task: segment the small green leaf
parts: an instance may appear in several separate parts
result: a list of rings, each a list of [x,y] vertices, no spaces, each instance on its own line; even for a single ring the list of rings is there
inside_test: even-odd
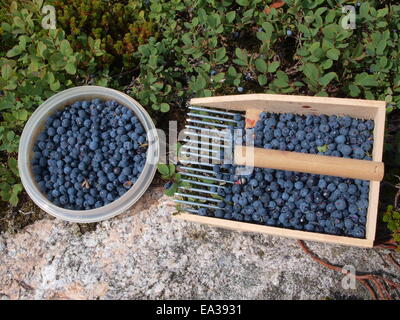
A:
[[[247,0],[236,0],[236,3],[240,5],[241,6],[247,6],[249,5],[249,1]]]
[[[338,79],[338,77],[336,73],[334,72],[329,72],[323,76],[318,80],[319,84],[325,87],[326,86],[335,78]]]
[[[247,64],[248,59],[247,55],[247,51],[245,49],[243,50],[239,49],[241,48],[236,48],[235,53],[236,55],[239,59]]]
[[[160,107],[160,111],[166,113],[164,112],[168,112],[170,109],[170,108],[169,104],[165,103],[161,103]]]
[[[228,23],[232,23],[235,18],[236,15],[235,11],[231,11],[227,13],[226,16],[226,20]]]
[[[8,160],[8,165],[11,170],[12,171],[14,175],[19,176],[19,174],[17,166],[17,160],[15,158],[11,157]]]
[[[356,84],[357,84],[364,87],[369,87],[378,86],[378,83],[374,76],[375,75],[370,75],[365,72],[356,75],[355,80]]]
[[[273,73],[277,70],[280,65],[280,62],[279,61],[275,61],[270,63],[269,62],[268,68],[268,72]]]
[[[328,148],[328,147],[326,144],[322,146],[318,146],[317,148],[319,152],[326,152]]]
[[[21,54],[22,52],[22,51],[18,45],[15,46],[7,52],[6,56],[10,58],[14,57]]]
[[[205,88],[206,86],[206,81],[203,76],[199,75],[195,82],[195,91],[199,91]]]
[[[169,189],[165,190],[164,191],[165,195],[172,197],[177,190],[178,189],[178,185],[177,183],[173,183]]]
[[[262,74],[258,76],[258,81],[261,86],[263,86],[268,82],[267,77],[263,74]]]
[[[73,75],[76,73],[76,66],[72,63],[67,63],[65,66],[65,71],[70,74]]]
[[[303,66],[303,72],[306,76],[309,79],[315,82],[317,81],[320,75],[320,72],[318,68],[315,64],[311,63],[308,63]]]
[[[60,90],[59,89],[61,86],[59,80],[56,81],[49,84],[51,90],[54,91]]]
[[[327,50],[327,57],[333,60],[338,60],[340,55],[340,51],[338,49],[334,48]]]
[[[168,176],[170,172],[169,166],[165,164],[158,164],[157,167],[158,171],[160,174]]]
[[[220,61],[225,57],[226,53],[226,49],[223,47],[218,49],[217,48],[216,55],[216,60],[219,61]]]
[[[27,110],[23,109],[19,111],[18,112],[18,120],[25,121],[27,119],[28,115],[28,114]]]
[[[266,62],[261,58],[259,58],[255,60],[255,65],[258,71],[262,73],[265,73],[267,71],[267,67],[268,69]]]
[[[68,40],[65,39],[60,42],[60,53],[65,56],[69,56],[72,52],[70,44],[68,41]]]
[[[11,76],[12,72],[12,68],[11,67],[9,64],[3,64],[1,68],[1,74],[3,79],[7,81]]]

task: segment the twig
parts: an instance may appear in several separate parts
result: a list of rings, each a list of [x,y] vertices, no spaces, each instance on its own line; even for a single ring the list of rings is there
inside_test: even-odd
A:
[[[386,287],[387,285],[396,290],[400,288],[400,284],[397,283],[385,277],[379,275],[369,274],[359,275],[355,275],[356,280],[360,282],[369,292],[372,299],[391,300],[393,299],[392,295],[389,292]],[[309,255],[312,259],[328,269],[336,271],[341,273],[345,272],[347,275],[350,271],[343,271],[343,268],[338,266],[333,265],[323,260],[314,254],[305,244],[303,240],[296,240],[305,253]],[[370,282],[374,285],[377,291],[378,297],[376,294]]]

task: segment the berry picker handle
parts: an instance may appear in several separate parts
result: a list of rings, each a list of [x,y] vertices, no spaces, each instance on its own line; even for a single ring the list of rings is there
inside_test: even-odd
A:
[[[333,176],[356,179],[379,181],[383,180],[384,170],[384,164],[381,162],[343,158],[337,157],[319,155],[259,148],[249,147],[236,145],[234,149],[234,163],[237,165],[244,165],[257,167],[308,173]]]

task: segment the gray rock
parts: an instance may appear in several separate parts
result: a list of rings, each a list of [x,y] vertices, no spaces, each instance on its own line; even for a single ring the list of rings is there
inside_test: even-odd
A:
[[[151,188],[140,201],[127,212],[111,220],[98,223],[94,231],[82,233],[78,225],[48,218],[38,221],[16,234],[5,233],[0,235],[0,299],[310,299],[341,298],[370,299],[368,292],[357,283],[356,289],[343,289],[342,284],[343,275],[326,269],[314,262],[300,248],[295,240],[256,234],[239,233],[172,219],[174,208],[168,205],[169,199],[162,195],[162,189]],[[337,265],[353,265],[358,272],[384,272],[390,276],[396,276],[396,271],[383,260],[384,250],[362,249],[308,242],[308,246],[321,257]]]

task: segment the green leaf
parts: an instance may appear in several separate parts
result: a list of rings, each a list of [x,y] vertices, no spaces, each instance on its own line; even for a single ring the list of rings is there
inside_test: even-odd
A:
[[[14,25],[19,28],[24,30],[25,29],[25,25],[24,21],[20,18],[21,17],[15,16],[13,20]]]
[[[218,49],[217,48],[216,55],[216,60],[219,61],[220,61],[225,57],[226,53],[226,49],[223,47]]]
[[[321,152],[326,152],[328,148],[327,144],[326,144],[322,146],[317,146],[318,151]]]
[[[44,58],[44,53],[47,48],[47,46],[41,41],[39,41],[37,45],[37,55],[40,57]]]
[[[352,97],[358,97],[360,95],[361,91],[358,86],[357,86],[353,84],[349,84],[349,89],[351,98]]]
[[[10,58],[14,57],[21,54],[22,52],[22,51],[18,45],[15,46],[7,52],[6,56]]]
[[[170,174],[170,170],[168,165],[164,164],[158,164],[157,167],[158,171],[160,174],[168,176]]]
[[[244,61],[239,59],[233,59],[232,61],[237,64],[241,66],[246,66],[248,65],[247,62]]]
[[[259,58],[255,60],[255,65],[258,71],[262,73],[265,73],[266,72],[268,67],[266,63],[262,58]]]
[[[65,67],[65,71],[70,74],[73,75],[76,73],[76,66],[72,63],[67,63]]]
[[[68,56],[72,54],[72,50],[69,41],[64,39],[60,43],[60,53],[65,56]]]
[[[28,115],[28,114],[27,110],[23,109],[19,111],[18,112],[18,120],[25,121],[27,119]]]
[[[232,66],[231,65],[228,69],[228,75],[234,77],[238,74],[237,73],[236,69]]]
[[[249,5],[249,1],[247,0],[236,0],[236,3],[240,5],[241,6],[247,6]]]
[[[318,68],[315,64],[311,63],[306,63],[303,67],[303,72],[306,76],[309,79],[315,82],[317,81],[320,75],[320,72]]]
[[[340,55],[340,51],[338,49],[334,48],[327,50],[327,57],[333,60],[338,60],[338,59]]]
[[[227,13],[226,16],[226,21],[229,23],[233,22],[234,18],[235,20],[236,13],[235,11],[231,11]]]
[[[241,50],[240,48],[236,48],[235,53],[236,55],[239,59],[247,64],[248,59],[247,55],[247,51],[245,50]]]
[[[205,88],[206,86],[206,81],[203,76],[199,75],[195,82],[195,91],[199,91]]]
[[[51,85],[49,85],[51,90],[54,91],[60,90],[59,89],[61,86],[59,80],[56,81],[49,84]]]
[[[1,68],[1,74],[3,79],[7,81],[11,76],[12,72],[12,68],[11,67],[9,64],[3,64]]]
[[[267,33],[260,31],[256,33],[256,36],[259,40],[264,42],[269,40],[268,37]]]
[[[170,108],[169,104],[165,103],[161,103],[160,107],[160,111],[166,113],[164,112],[168,112],[170,109]]]
[[[342,28],[335,24],[330,24],[325,27],[324,27],[322,31],[325,36],[329,39],[333,39],[332,40],[336,39],[336,36],[340,33],[341,29]]]
[[[11,194],[11,198],[10,196],[9,202],[10,202],[12,206],[16,206],[18,203],[18,195],[22,190],[23,188],[21,184],[15,184],[12,189]]]
[[[355,83],[361,86],[365,87],[369,87],[378,86],[378,83],[374,76],[375,75],[370,75],[365,72],[356,75],[355,79]]]
[[[11,170],[12,171],[14,175],[19,176],[19,174],[17,166],[17,160],[15,158],[11,157],[8,160],[8,165]]]
[[[279,61],[275,61],[270,63],[269,62],[268,68],[268,72],[272,73],[275,72],[280,65],[280,62]]]
[[[333,64],[333,60],[329,59],[326,60],[319,65],[324,69],[328,69],[331,68]]]
[[[334,72],[329,72],[323,76],[318,80],[319,84],[325,87],[326,86],[335,78],[338,79],[338,77],[336,73]]]
[[[268,82],[267,77],[263,74],[262,74],[258,76],[258,81],[261,86],[263,86]]]
[[[172,197],[177,190],[178,189],[178,185],[177,183],[173,183],[170,188],[164,191],[164,194],[168,196]]]

